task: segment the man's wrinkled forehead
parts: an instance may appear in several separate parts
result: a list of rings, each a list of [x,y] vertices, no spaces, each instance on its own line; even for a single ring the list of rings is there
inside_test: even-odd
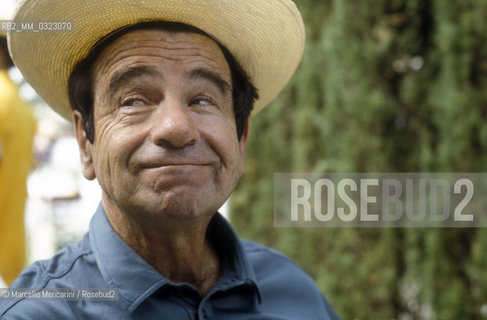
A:
[[[210,37],[204,34],[191,31],[181,31],[167,30],[163,28],[140,28],[142,29],[131,30],[122,34],[118,34],[106,45],[103,48],[99,55],[107,56],[107,52],[119,52],[128,51],[123,55],[136,54],[143,51],[149,52],[153,49],[165,49],[167,46],[167,56],[174,61],[185,57],[181,54],[186,54],[186,52],[181,52],[190,49],[196,54],[200,53],[203,56],[207,56],[208,52],[203,51],[209,48],[222,57],[224,56],[218,43]],[[191,35],[191,42],[181,41],[181,34]]]
[[[154,27],[141,27],[134,29],[124,30],[125,32],[116,34],[110,39],[110,43],[104,45],[94,61],[91,74],[95,89],[101,85],[111,97],[122,88],[130,84],[133,79],[150,78],[155,81],[164,80],[162,74],[154,68],[157,64],[150,65],[149,61],[169,61],[182,64],[179,67],[187,71],[186,77],[188,81],[203,80],[213,84],[222,94],[231,96],[232,88],[232,77],[228,61],[219,44],[202,32],[193,32],[195,28],[187,29],[168,30],[158,26]],[[100,78],[107,80],[103,84],[99,83]]]
[[[86,58],[95,62],[103,51],[112,44],[128,33],[132,33],[139,30],[159,30],[169,35],[173,35],[182,32],[195,33],[209,38],[220,46],[220,44],[205,32],[195,27],[182,23],[162,21],[153,21],[149,22],[144,22],[126,26],[113,31],[102,38],[91,48]]]
[[[201,57],[208,57],[208,51],[201,50],[213,46],[213,52],[220,56],[212,59],[218,62],[222,56],[225,61],[225,67],[228,67],[228,60],[222,46],[214,39],[204,32],[194,27],[184,24],[169,22],[148,22],[129,26],[117,30],[104,37],[95,44],[88,55],[88,59],[92,61],[91,65],[92,75],[95,70],[95,66],[100,62],[102,56],[106,60],[108,55],[127,50],[126,56],[133,54],[138,54],[138,49],[144,50],[150,54],[150,49],[159,47],[163,41],[172,42],[172,38],[176,38],[178,34],[185,33],[197,36],[193,38],[193,43],[190,45],[181,42],[181,47],[173,46],[169,49],[168,53],[174,53],[170,58],[176,60],[181,56],[181,52],[176,51],[179,49],[184,50],[190,46],[197,54],[200,49]],[[146,36],[142,39],[137,35],[143,33],[150,33],[150,37]],[[120,41],[128,36],[132,39],[128,41]],[[215,64],[213,67],[217,68],[220,66]],[[108,59],[113,58],[119,57],[108,57]],[[210,65],[213,62],[209,60]]]

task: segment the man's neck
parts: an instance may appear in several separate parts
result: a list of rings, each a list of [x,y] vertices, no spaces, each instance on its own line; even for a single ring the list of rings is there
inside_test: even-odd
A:
[[[202,221],[196,221],[184,224],[169,220],[161,221],[154,221],[138,219],[137,221],[121,211],[119,207],[109,201],[103,201],[103,205],[107,214],[107,218],[115,232],[150,265],[170,281],[176,283],[185,282],[194,285],[203,297],[218,279],[220,275],[220,258],[205,233],[212,216],[207,217]]]

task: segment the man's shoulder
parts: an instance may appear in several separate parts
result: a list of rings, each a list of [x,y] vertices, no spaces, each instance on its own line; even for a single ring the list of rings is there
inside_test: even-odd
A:
[[[55,254],[52,258],[45,260],[41,260],[34,263],[26,268],[13,283],[11,287],[24,288],[40,288],[55,285],[56,280],[68,277],[80,267],[84,267],[94,259],[92,250],[89,245],[89,241],[86,235],[81,241],[68,245]],[[70,283],[63,281],[63,288]]]
[[[296,317],[319,319],[339,319],[328,302],[324,297],[316,285],[313,279],[294,262],[290,258],[276,250],[254,242],[246,240],[241,240],[244,251],[255,274],[257,284],[261,290],[262,295],[263,305],[269,310],[276,310],[276,312],[285,312],[282,310],[287,309],[286,314],[293,314],[296,310],[300,310]]]
[[[292,278],[285,282],[286,283],[293,282],[293,285],[300,283],[300,284],[316,288],[314,282],[310,276],[305,272],[291,259],[282,253],[276,250],[258,243],[247,240],[240,240],[248,259],[254,270],[256,277],[260,280],[264,281],[270,278],[270,280],[280,278],[286,279],[287,277],[292,276]]]
[[[274,249],[252,241],[241,239],[241,242],[248,259],[250,263],[256,272],[256,276],[263,272],[264,273],[276,274],[276,269],[273,267],[279,267],[278,269],[282,272],[289,273],[293,273],[297,276],[301,276],[309,279],[313,283],[312,279],[291,259],[282,253]]]
[[[258,253],[268,254],[269,255],[276,258],[288,260],[292,262],[289,257],[288,257],[282,253],[277,250],[259,243],[245,239],[240,238],[240,241],[245,251],[249,253],[253,252]]]
[[[47,300],[25,299],[23,292],[29,293],[39,289],[50,288],[76,288],[87,287],[86,278],[94,276],[93,273],[87,274],[87,272],[95,262],[95,260],[86,235],[85,238],[79,242],[67,246],[54,255],[51,259],[38,261],[27,267],[11,285],[8,292],[8,299],[0,299],[0,319],[27,319],[29,314],[38,319],[43,319],[46,317],[52,318],[52,316],[61,312],[59,301]],[[33,289],[33,291],[25,290],[26,289]]]

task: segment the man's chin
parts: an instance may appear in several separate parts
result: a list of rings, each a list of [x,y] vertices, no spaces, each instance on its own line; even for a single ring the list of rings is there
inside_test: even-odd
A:
[[[197,189],[202,187],[205,183],[214,179],[214,171],[212,166],[206,165],[173,165],[171,166],[167,166],[142,169],[141,174],[142,179],[146,184],[151,186],[154,191],[159,192],[166,192],[176,188],[193,188]],[[187,190],[193,192],[195,191]]]
[[[154,219],[159,221],[170,220],[177,220],[181,222],[189,222],[198,220],[207,217],[212,216],[218,208],[214,210],[203,203],[203,201],[197,201],[198,197],[195,197],[194,193],[190,193],[186,188],[175,188],[174,190],[168,191],[161,194],[153,194],[152,197],[148,195],[144,197],[145,201],[138,202],[143,204],[139,210]]]

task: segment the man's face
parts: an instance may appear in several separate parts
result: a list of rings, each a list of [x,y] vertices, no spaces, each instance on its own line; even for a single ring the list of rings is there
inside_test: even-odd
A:
[[[227,63],[218,45],[211,39],[200,34],[182,32],[172,33],[161,30],[136,30],[123,35],[102,51],[95,64],[93,74],[95,139],[93,144],[86,140],[79,113],[74,116],[85,176],[89,179],[97,178],[103,190],[103,202],[116,206],[126,213],[163,215],[174,218],[191,219],[214,213],[223,203],[232,191],[243,171],[244,150],[247,139],[246,132],[239,142],[237,137],[232,98],[231,74]]]

